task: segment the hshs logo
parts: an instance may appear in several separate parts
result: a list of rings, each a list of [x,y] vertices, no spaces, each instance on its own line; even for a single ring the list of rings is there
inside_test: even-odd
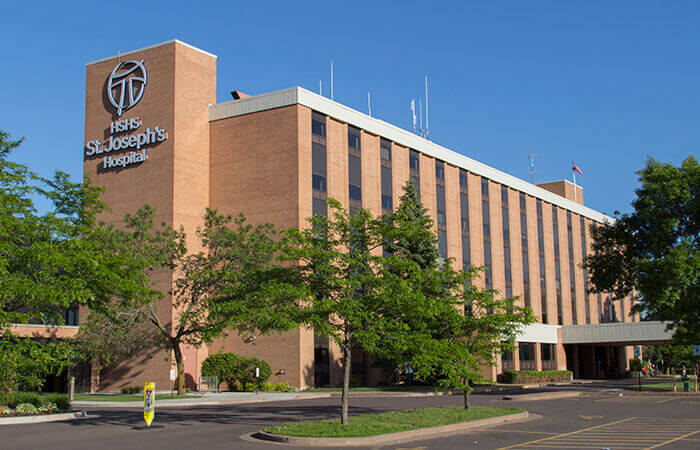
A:
[[[112,105],[116,108],[118,116],[122,116],[123,112],[135,106],[140,100],[144,94],[147,82],[147,72],[144,65],[144,60],[139,61],[128,61],[120,62],[113,70],[108,79],[106,88],[108,97]]]

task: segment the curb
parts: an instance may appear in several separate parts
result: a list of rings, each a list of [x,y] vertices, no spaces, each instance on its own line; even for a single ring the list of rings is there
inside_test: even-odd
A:
[[[238,400],[234,399],[228,400],[204,400],[200,399],[186,400],[170,400],[166,399],[160,400],[156,397],[156,406],[160,408],[174,407],[205,406],[230,405],[286,401],[326,398],[330,398],[331,394],[298,394],[294,397],[290,398],[276,398],[246,399]],[[71,405],[85,407],[125,408],[143,407],[143,401],[127,402],[87,401],[74,401]]]
[[[287,436],[268,433],[261,430],[249,436],[258,441],[269,441],[273,443],[310,447],[356,447],[380,445],[427,439],[448,434],[457,434],[494,426],[521,422],[537,418],[541,416],[530,415],[526,410],[525,412],[478,420],[425,428],[373,436],[363,437],[329,438],[322,438]]]
[[[524,394],[508,395],[503,397],[503,400],[522,401],[534,401],[541,400],[562,399],[578,397],[582,395],[582,391],[561,391],[557,392],[546,392],[540,393]]]
[[[354,392],[350,391],[350,398],[357,397],[429,397],[461,394],[461,392],[445,391],[412,391],[414,392],[407,391],[403,392],[399,391],[366,391]],[[341,397],[342,393],[335,391],[329,394],[333,397]]]
[[[98,417],[93,415],[89,417],[85,411],[73,411],[75,412],[44,415],[29,416],[9,417],[0,419],[0,425],[13,425],[22,424],[39,423],[63,421],[69,420],[93,418]]]

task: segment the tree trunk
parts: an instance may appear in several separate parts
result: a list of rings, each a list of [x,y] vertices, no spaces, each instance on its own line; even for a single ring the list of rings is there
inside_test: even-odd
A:
[[[469,402],[470,398],[470,395],[472,391],[472,387],[469,385],[470,381],[465,378],[462,379],[463,386],[464,408],[469,410],[470,406]]]
[[[96,359],[92,362],[91,369],[90,393],[93,393],[98,391],[100,387],[100,376],[101,366],[99,358],[94,358]]]
[[[349,390],[351,370],[351,348],[350,344],[349,333],[346,331],[345,342],[342,349],[343,355],[343,381],[341,403],[342,403],[341,414],[341,425],[348,425],[349,421]]]
[[[171,339],[171,345],[174,355],[176,363],[177,371],[177,395],[185,395],[185,378],[184,363],[180,346],[180,344],[177,340]]]

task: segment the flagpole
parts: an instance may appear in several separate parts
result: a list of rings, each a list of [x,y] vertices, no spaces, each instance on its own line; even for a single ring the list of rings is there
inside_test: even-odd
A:
[[[575,168],[576,166],[574,161],[572,161],[573,182],[574,186],[574,200],[576,204],[577,202],[577,194],[576,175],[576,170]]]

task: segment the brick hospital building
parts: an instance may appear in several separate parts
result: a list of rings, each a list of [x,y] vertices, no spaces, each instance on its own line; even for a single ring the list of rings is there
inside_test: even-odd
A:
[[[539,322],[523,329],[515,350],[502,356],[495,367],[483,369],[494,379],[505,369],[568,369],[582,379],[624,375],[634,344],[659,342],[668,338],[660,323],[641,322],[629,312],[634,300],[611,300],[608,296],[587,292],[587,273],[582,267],[583,257],[592,251],[590,230],[611,218],[584,205],[582,189],[565,180],[533,185],[412,133],[299,87],[250,96],[234,91],[232,101],[217,103],[217,57],[180,41],[171,41],[86,64],[84,175],[105,189],[104,200],[111,210],[103,219],[115,224],[147,202],[157,209],[157,219],[186,231],[191,249],[197,250],[195,234],[207,206],[232,215],[242,213],[253,223],[272,222],[279,228],[307,226],[306,218],[325,211],[325,198],[336,198],[347,208],[365,208],[378,215],[397,207],[404,183],[412,176],[434,221],[441,256],[454,258],[456,267],[485,266],[487,271],[475,283],[484,288],[494,288],[532,308]],[[187,347],[184,352],[188,383],[197,384],[202,361],[211,353],[228,351],[268,360],[275,374],[283,368],[286,374],[272,377],[298,387],[340,383],[339,351],[312,331],[301,327],[282,335],[257,336],[251,343],[233,333],[201,348]],[[171,362],[167,351],[154,356],[129,361],[102,371],[100,391],[151,381],[168,387]],[[352,377],[366,384],[376,383],[382,375],[359,353],[353,357]],[[158,304],[158,312],[165,323],[176,319],[176,312],[168,299]],[[165,293],[172,285],[172,273],[163,273],[156,280]],[[63,327],[66,337],[76,327]]]

